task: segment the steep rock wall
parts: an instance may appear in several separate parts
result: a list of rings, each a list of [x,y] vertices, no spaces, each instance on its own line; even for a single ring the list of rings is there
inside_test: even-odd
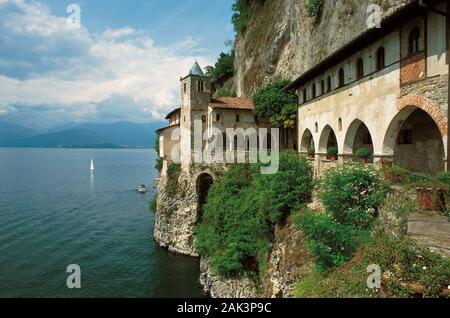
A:
[[[160,178],[158,182],[157,201],[157,205],[155,218],[154,237],[156,241],[160,246],[168,248],[172,252],[197,257],[194,244],[194,232],[199,218],[197,185],[198,177],[202,174],[207,173],[215,180],[227,167],[220,165],[209,166],[193,165],[184,168],[180,166],[174,169],[170,169],[168,163],[164,162]],[[169,170],[176,171],[170,173]]]
[[[234,79],[238,96],[251,97],[257,88],[274,80],[285,79],[294,79],[313,66],[355,38],[367,29],[367,20],[370,14],[367,13],[367,6],[372,3],[381,6],[383,18],[390,15],[397,10],[413,0],[373,0],[369,1],[353,0],[326,0],[318,17],[307,17],[305,6],[308,0],[258,0],[252,2],[247,27],[244,33],[238,35],[235,44],[235,65],[236,73]]]
[[[192,256],[198,256],[193,245],[194,235],[194,231],[198,216],[197,213],[197,198],[195,184],[190,175],[182,171],[176,176],[176,180],[170,180],[167,174],[167,169],[164,168],[158,183],[157,202],[157,209],[155,218],[154,237],[156,241],[160,246],[168,248],[171,252]]]
[[[208,260],[202,258],[200,268],[201,272],[200,281],[205,291],[214,298],[286,298],[293,297],[296,282],[302,275],[315,270],[313,257],[308,251],[306,247],[305,236],[293,226],[289,219],[286,224],[276,226],[274,240],[272,247],[272,251],[268,257],[268,263],[267,270],[260,277],[254,278],[225,279],[215,276],[211,271]]]

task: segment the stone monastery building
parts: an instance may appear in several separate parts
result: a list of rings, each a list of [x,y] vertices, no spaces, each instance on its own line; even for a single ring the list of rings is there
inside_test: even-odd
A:
[[[263,120],[256,117],[253,113],[253,103],[252,99],[233,97],[223,97],[213,98],[211,86],[211,78],[205,75],[198,63],[195,63],[188,75],[180,79],[181,85],[181,107],[176,109],[167,115],[166,119],[169,121],[169,125],[158,130],[160,137],[160,157],[167,161],[174,161],[174,153],[179,153],[181,163],[186,169],[193,161],[195,156],[194,131],[195,121],[201,122],[201,133],[210,132],[214,127],[223,132],[221,144],[214,147],[220,147],[223,151],[236,151],[238,134],[230,138],[226,138],[225,133],[227,128],[232,128],[236,129],[241,128],[245,131],[249,128],[254,128],[257,132],[259,128],[270,128],[270,126]],[[246,139],[244,146],[248,150],[248,140]],[[204,141],[202,147],[203,150],[206,145],[206,141]],[[179,144],[179,150],[176,148]]]
[[[412,171],[434,174],[445,169],[447,150],[448,124],[448,76],[447,43],[449,35],[446,16],[447,1],[427,1],[434,6],[423,6],[418,2],[414,2],[382,22],[381,27],[370,29],[328,58],[303,74],[286,89],[295,91],[299,98],[298,127],[300,153],[306,153],[311,147],[315,149],[315,172],[320,174],[331,165],[337,164],[327,159],[327,150],[331,147],[338,147],[339,163],[355,159],[355,152],[362,147],[367,148],[373,155],[371,160],[378,166],[392,164],[402,166]]]

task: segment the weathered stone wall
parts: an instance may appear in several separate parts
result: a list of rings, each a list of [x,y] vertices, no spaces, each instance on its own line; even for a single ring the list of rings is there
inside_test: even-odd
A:
[[[193,235],[197,218],[197,197],[195,184],[189,174],[183,171],[179,175],[176,181],[170,180],[167,175],[167,169],[163,169],[158,185],[157,204],[154,232],[154,238],[160,246],[167,247],[170,251],[181,254],[193,256],[198,256],[194,249],[193,242],[194,238]],[[169,181],[177,185],[174,187],[168,185]],[[168,162],[165,162],[166,167]]]
[[[203,173],[208,173],[214,179],[226,168],[219,165],[209,166],[193,165],[188,169],[184,169],[180,167],[179,173],[176,174],[176,180],[171,179],[168,175],[168,164],[166,160],[158,183],[157,204],[156,218],[154,232],[154,238],[160,246],[167,247],[170,251],[184,255],[197,256],[194,245],[194,231],[199,218],[198,207],[197,178]]]
[[[424,80],[418,81],[414,83],[401,87],[401,97],[405,96],[412,95],[424,97],[428,99],[434,103],[438,107],[442,114],[442,115],[446,115],[448,110],[448,75],[438,75]],[[421,101],[416,101],[414,105],[418,105]],[[426,111],[432,113],[435,111],[431,109],[432,110]],[[443,119],[446,121],[446,117]]]

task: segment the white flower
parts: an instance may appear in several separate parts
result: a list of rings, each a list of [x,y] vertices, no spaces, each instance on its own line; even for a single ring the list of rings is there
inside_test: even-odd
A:
[[[428,268],[425,266],[424,265],[423,270],[426,270]]]

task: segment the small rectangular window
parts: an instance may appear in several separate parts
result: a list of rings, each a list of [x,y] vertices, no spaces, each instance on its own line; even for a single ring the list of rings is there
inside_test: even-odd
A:
[[[307,90],[306,89],[307,88],[303,89],[303,102],[305,103],[307,100]]]
[[[240,122],[240,116],[238,113],[236,116],[236,122]]]
[[[188,84],[184,83],[183,88],[184,93],[188,92],[187,91],[187,85]]]
[[[216,114],[216,121],[220,121],[221,119],[221,118],[220,114]]]
[[[398,138],[398,144],[403,145],[412,145],[413,143],[413,130],[411,129],[405,129],[401,131]]]

